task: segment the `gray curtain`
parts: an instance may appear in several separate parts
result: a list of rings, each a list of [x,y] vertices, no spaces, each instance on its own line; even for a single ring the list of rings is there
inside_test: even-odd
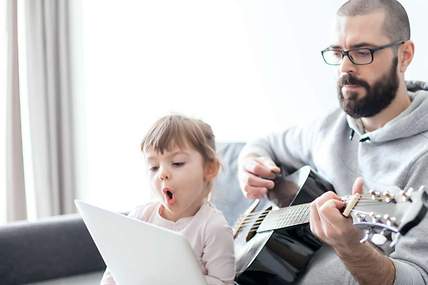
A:
[[[17,21],[17,0],[7,0],[7,51],[6,92],[6,217],[7,221],[27,219],[25,184],[22,141],[21,124],[19,81],[18,46]]]
[[[25,9],[27,65],[28,71],[28,91],[30,135],[31,139],[36,212],[38,217],[62,214],[74,212],[75,185],[74,134],[71,67],[70,30],[69,14],[70,9],[68,0],[24,0]]]

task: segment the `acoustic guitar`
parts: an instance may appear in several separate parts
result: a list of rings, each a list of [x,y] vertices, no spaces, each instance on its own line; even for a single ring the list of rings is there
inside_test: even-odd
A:
[[[327,191],[334,191],[333,186],[306,165],[290,175],[281,174],[275,180],[275,188],[268,192],[268,198],[257,200],[251,205],[234,226],[235,250],[237,261],[237,276],[236,280],[240,285],[271,284],[279,285],[294,284],[302,274],[315,251],[323,245],[311,232],[309,228],[309,218],[310,202]],[[347,205],[347,215],[352,216],[353,223],[365,231],[365,236],[363,240],[369,240],[387,253],[392,251],[400,235],[404,235],[422,220],[427,211],[428,199],[428,194],[421,188],[417,190],[410,188],[405,191],[392,187],[384,191],[370,190],[365,194],[342,198]]]

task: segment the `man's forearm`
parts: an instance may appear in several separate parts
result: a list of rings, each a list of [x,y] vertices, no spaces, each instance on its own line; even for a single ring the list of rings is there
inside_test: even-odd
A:
[[[384,255],[371,245],[367,243],[363,243],[356,248],[352,249],[352,252],[345,250],[336,249],[336,253],[360,285],[369,285],[373,284],[386,285],[391,285],[394,283],[395,275],[395,268],[393,262],[388,257]]]

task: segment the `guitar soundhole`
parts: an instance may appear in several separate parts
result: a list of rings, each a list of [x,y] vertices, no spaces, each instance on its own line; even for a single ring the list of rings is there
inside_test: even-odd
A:
[[[247,242],[253,238],[257,233],[257,231],[259,227],[268,213],[269,213],[272,208],[273,207],[268,207],[263,211],[258,213],[258,214],[251,226],[246,236],[246,242]]]

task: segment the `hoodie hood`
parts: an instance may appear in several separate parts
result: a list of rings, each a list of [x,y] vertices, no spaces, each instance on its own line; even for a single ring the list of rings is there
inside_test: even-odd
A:
[[[361,142],[365,141],[373,143],[381,143],[397,139],[399,139],[417,135],[424,132],[428,131],[428,83],[419,81],[406,81],[408,94],[411,98],[411,103],[409,107],[396,117],[384,125],[383,127],[371,132],[364,133],[363,128],[359,119],[355,119],[347,115],[347,120],[349,127],[359,135]]]

